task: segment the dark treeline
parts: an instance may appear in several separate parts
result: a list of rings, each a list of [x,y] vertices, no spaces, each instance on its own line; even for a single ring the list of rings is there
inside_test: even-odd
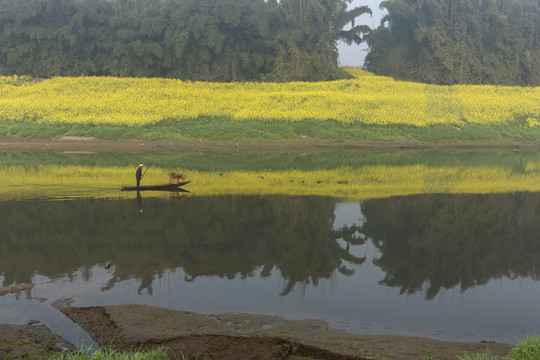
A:
[[[381,5],[387,12],[380,27],[372,32],[367,40],[370,50],[366,58],[366,68],[377,74],[383,74],[399,79],[441,84],[482,84],[525,85],[540,86],[540,0],[391,0],[383,1]]]
[[[224,81],[261,80],[279,81],[300,80],[328,80],[345,76],[338,66],[337,41],[360,43],[369,29],[364,26],[354,26],[349,30],[343,30],[363,13],[372,13],[365,5],[348,11],[347,5],[351,0],[210,0],[0,0],[0,74],[7,75],[15,74],[42,77],[87,75],[133,77],[164,77],[194,80]]]

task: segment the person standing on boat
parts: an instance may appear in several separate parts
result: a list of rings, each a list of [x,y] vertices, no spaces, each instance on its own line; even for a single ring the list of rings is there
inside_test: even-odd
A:
[[[140,182],[143,176],[142,170],[144,165],[142,164],[140,164],[136,171],[137,188],[138,187],[140,186]]]

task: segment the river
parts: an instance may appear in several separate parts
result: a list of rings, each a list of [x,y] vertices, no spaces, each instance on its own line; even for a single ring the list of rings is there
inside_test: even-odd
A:
[[[212,155],[178,158],[147,156],[156,163],[148,169],[161,177],[178,162],[191,183],[185,186],[186,192],[122,192],[116,182],[134,182],[134,176],[107,181],[110,171],[134,173],[135,156],[2,154],[0,159],[8,189],[0,194],[0,287],[34,283],[32,290],[0,296],[0,323],[22,324],[36,319],[76,345],[92,344],[92,340],[53,306],[59,301],[77,306],[143,304],[202,313],[244,312],[326,320],[337,330],[361,334],[394,334],[460,341],[493,341],[511,343],[533,332],[540,322],[540,287],[538,268],[540,261],[540,153],[415,153],[411,154],[343,154],[339,156],[282,154],[276,166],[276,155],[234,155],[209,159]]]

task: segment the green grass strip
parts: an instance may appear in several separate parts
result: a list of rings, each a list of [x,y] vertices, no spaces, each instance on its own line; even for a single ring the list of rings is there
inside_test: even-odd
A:
[[[138,351],[131,353],[125,353],[112,350],[107,350],[99,349],[93,352],[91,349],[83,350],[79,350],[75,352],[63,352],[51,358],[51,360],[164,360],[168,359],[166,352],[162,347],[151,351]]]
[[[495,356],[489,353],[481,354],[473,356],[467,355],[458,359],[463,360],[536,360],[540,359],[540,338],[535,331],[532,335],[528,335],[526,339],[518,341],[518,344],[514,347],[512,349],[508,355],[503,357]]]
[[[51,124],[35,122],[0,122],[0,137],[5,138],[17,137],[28,138],[57,138],[65,135],[76,136],[87,136],[105,139],[123,139],[134,138],[148,140],[168,139],[173,140],[199,139],[240,140],[273,140],[296,139],[303,137],[308,137],[319,140],[330,139],[348,141],[390,141],[407,139],[425,142],[506,141],[526,140],[540,142],[540,127],[526,127],[517,122],[501,125],[487,125],[469,124],[459,127],[448,125],[438,125],[419,127],[398,124],[381,126],[358,123],[352,124],[344,124],[334,121],[305,120],[297,122],[267,121],[254,120],[244,121],[234,121],[216,118],[199,118],[179,121],[171,119],[139,126],[134,126],[79,123],[69,124]]]

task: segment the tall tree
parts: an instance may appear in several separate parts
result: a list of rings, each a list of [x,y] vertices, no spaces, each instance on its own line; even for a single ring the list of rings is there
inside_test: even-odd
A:
[[[275,39],[275,44],[277,48],[277,56],[275,60],[274,75],[281,80],[320,80],[335,79],[343,76],[339,69],[337,61],[338,56],[337,43],[342,40],[350,44],[354,42],[359,43],[363,41],[363,35],[369,32],[369,27],[354,24],[355,19],[361,15],[367,13],[371,14],[371,10],[367,6],[363,6],[348,10],[346,5],[353,0],[283,0],[275,8],[273,24],[278,29]],[[352,24],[351,30],[343,30],[347,24]]]
[[[271,49],[265,44],[265,40],[270,34],[266,19],[266,5],[264,0],[183,0],[175,9],[168,24],[165,36],[165,41],[169,50],[174,52],[174,62],[177,73],[172,75],[177,77],[216,81],[257,79],[261,73],[266,73]]]
[[[432,0],[389,0],[380,4],[388,13],[379,26],[367,39],[371,51],[366,58],[366,68],[376,73],[392,76],[396,78],[443,84],[471,83],[475,84],[540,85],[540,3],[536,0],[454,0],[450,1]]]

